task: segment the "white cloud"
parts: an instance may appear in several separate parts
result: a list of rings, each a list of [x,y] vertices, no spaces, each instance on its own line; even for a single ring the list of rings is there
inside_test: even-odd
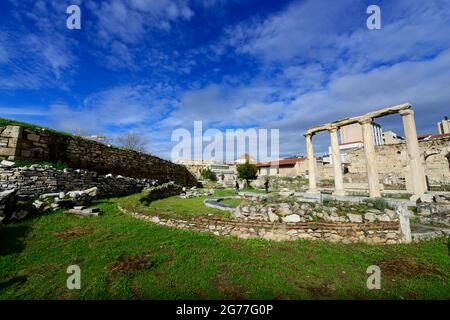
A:
[[[274,92],[274,88],[255,84],[248,86],[210,85],[201,89],[187,91],[182,94],[179,103],[169,117],[162,121],[162,126],[177,126],[190,127],[196,119],[203,121],[205,126],[210,125],[221,127],[250,126],[262,124],[277,117],[283,110],[283,105],[279,102],[267,102],[268,97]]]
[[[407,61],[388,66],[379,67],[367,72],[360,72],[338,77],[331,76],[328,82],[322,85],[311,85],[317,82],[321,83],[324,77],[323,70],[315,65],[310,65],[303,68],[288,68],[275,82],[281,79],[290,79],[300,87],[291,87],[271,85],[258,79],[251,84],[232,87],[225,85],[211,85],[198,90],[187,91],[182,95],[178,108],[166,119],[160,123],[167,128],[180,126],[190,128],[194,120],[203,120],[205,127],[223,128],[240,126],[245,127],[251,126],[269,128],[280,128],[281,152],[285,154],[304,154],[304,132],[309,127],[346,117],[358,115],[377,109],[406,102],[411,102],[416,113],[416,121],[419,132],[435,132],[435,123],[445,115],[450,99],[450,93],[447,89],[450,76],[450,49],[432,59],[424,61]],[[316,138],[316,150],[321,153],[326,152],[329,144],[329,137],[325,134]],[[385,124],[390,128],[402,133],[401,119],[387,118]],[[305,71],[311,71],[312,76],[302,76]],[[271,100],[267,98],[276,97]]]
[[[9,60],[9,58],[7,50],[0,44],[0,64],[3,64],[8,62]]]
[[[2,44],[0,48],[0,64],[1,62],[1,47],[7,52],[7,63],[0,70],[0,88],[9,90],[20,89],[37,89],[51,87],[66,89],[71,81],[69,75],[73,75],[74,65],[77,59],[72,50],[76,43],[72,38],[67,37],[65,23],[55,23],[55,21],[65,21],[65,12],[66,6],[60,1],[54,0],[50,1],[10,1],[13,7],[7,27],[0,34],[0,40]],[[30,28],[26,29],[30,24]]]
[[[448,87],[450,76],[450,38],[447,31],[450,20],[450,6],[448,1],[382,1],[382,30],[371,31],[366,28],[366,3],[355,0],[332,1],[318,0],[297,1],[265,19],[254,18],[227,29],[223,39],[183,51],[161,50],[158,39],[169,35],[178,24],[192,20],[195,16],[190,2],[165,0],[91,1],[82,3],[96,17],[83,22],[83,27],[93,31],[88,40],[90,52],[111,69],[124,68],[131,72],[145,70],[149,79],[160,75],[166,79],[154,85],[119,85],[87,97],[75,107],[62,103],[53,103],[51,119],[58,128],[70,131],[81,128],[90,133],[115,133],[131,129],[151,136],[152,146],[157,153],[168,155],[170,146],[167,142],[173,129],[180,127],[190,128],[195,120],[203,120],[205,129],[212,126],[218,128],[250,127],[279,128],[282,142],[281,151],[285,154],[304,153],[304,131],[311,126],[398,103],[411,102],[417,114],[416,119],[419,132],[435,130],[435,123],[446,113],[450,99]],[[36,29],[23,39],[20,33],[0,32],[0,88],[39,88],[64,84],[77,61],[73,52],[76,42],[63,34],[56,21],[56,14],[65,4],[55,0],[47,1],[14,1],[20,12],[28,12],[27,18],[35,22]],[[188,74],[197,67],[202,67],[216,58],[216,63],[210,73],[201,73],[184,91],[168,85],[185,87],[169,74]],[[255,69],[229,70],[219,58],[229,54],[230,46],[236,54],[232,58],[244,62],[249,58],[256,64]],[[316,137],[316,151],[325,152],[328,146],[328,135]],[[228,0],[196,0],[201,6],[209,8],[224,4]],[[386,120],[386,124],[401,133],[401,121]]]
[[[415,1],[403,0],[392,2],[387,1],[380,4],[382,15],[382,29],[374,31],[366,29],[366,3],[354,0],[333,1],[319,0],[309,0],[293,3],[284,10],[262,21],[242,23],[228,30],[228,39],[224,41],[235,47],[238,52],[252,55],[267,62],[280,61],[289,64],[293,62],[318,62],[325,66],[336,65],[347,72],[358,72],[382,63],[394,63],[406,59],[420,59],[450,46],[450,39],[447,33],[450,16],[450,4],[445,1]]]
[[[310,92],[299,96],[290,104],[286,106],[286,116],[272,124],[282,129],[282,135],[287,146],[296,142],[289,139],[297,139],[309,127],[346,117],[358,115],[380,108],[407,102],[411,102],[416,113],[416,121],[419,132],[434,132],[436,123],[446,114],[450,100],[450,93],[448,89],[448,79],[450,79],[450,50],[447,50],[433,60],[423,61],[403,62],[392,66],[375,69],[369,72],[345,76],[332,80],[327,87],[322,90]],[[398,116],[397,119],[389,118],[386,124],[401,134],[402,130],[401,120]],[[329,142],[326,137],[323,143],[318,145],[317,151],[325,152]],[[299,150],[304,153],[303,137],[297,145]]]
[[[16,108],[8,107],[0,107],[0,114],[3,116],[15,116],[19,115],[34,116],[44,116],[48,114],[48,111],[44,108],[28,107],[24,106],[26,107],[14,107]]]
[[[51,106],[50,118],[56,127],[72,132],[79,128],[90,133],[121,131],[127,131],[139,126],[160,120],[167,107],[167,101],[157,95],[154,88],[144,85],[124,85],[90,95],[84,100],[82,104],[75,108],[62,104],[55,104]],[[114,130],[110,129],[114,126]]]
[[[111,1],[103,1],[100,3],[89,1],[86,6],[92,10],[97,17],[97,36],[109,43],[114,40],[119,40],[126,44],[131,44],[142,40],[143,36],[152,30],[158,29],[169,30],[172,23],[178,20],[189,20],[195,14],[188,5],[186,1],[179,0],[175,1],[163,0],[158,1],[148,0],[134,0],[127,2],[116,0]]]

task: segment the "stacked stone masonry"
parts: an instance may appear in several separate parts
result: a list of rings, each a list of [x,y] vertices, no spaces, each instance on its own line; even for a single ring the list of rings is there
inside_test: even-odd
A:
[[[70,169],[58,170],[53,168],[40,166],[32,166],[28,168],[6,167],[0,167],[0,190],[17,190],[17,196],[24,198],[33,198],[47,193],[66,192],[76,190],[84,190],[94,187],[98,187],[98,194],[100,198],[123,196],[140,192],[153,181],[145,179],[140,179],[109,175],[100,175],[94,172],[83,170],[74,170]]]
[[[123,212],[144,220],[157,224],[176,228],[200,232],[208,232],[218,236],[235,236],[242,239],[262,238],[262,239],[278,241],[294,241],[299,239],[316,240],[326,240],[326,241],[347,243],[364,242],[374,244],[386,244],[403,243],[402,239],[399,222],[369,223],[360,224],[354,223],[319,223],[315,222],[297,223],[275,223],[259,221],[248,221],[241,219],[230,219],[218,217],[198,217],[190,219],[181,219],[167,218],[160,216],[150,216],[130,211],[120,207],[119,209]]]
[[[118,148],[74,136],[59,134],[43,129],[33,129],[16,126],[0,127],[0,157],[9,160],[24,160],[43,161],[55,163],[60,162],[67,164],[72,168],[94,171],[100,174],[113,174],[136,178],[144,178],[153,179],[163,182],[174,181],[180,185],[193,186],[197,184],[196,178],[183,166],[148,154]]]
[[[405,144],[394,144],[392,145],[383,145],[375,147],[377,163],[380,181],[385,184],[400,185],[404,185],[408,187],[410,183],[408,175],[408,155]],[[424,166],[427,179],[430,185],[450,185],[450,138],[446,138],[424,141],[420,141],[419,145],[421,154],[423,157]],[[363,148],[347,151],[348,163],[348,172],[344,177],[345,182],[367,182],[367,177],[365,170],[366,163]]]

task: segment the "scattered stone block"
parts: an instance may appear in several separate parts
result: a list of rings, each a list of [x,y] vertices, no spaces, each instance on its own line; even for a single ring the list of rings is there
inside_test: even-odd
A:
[[[398,215],[397,215],[396,211],[389,209],[385,209],[384,211],[389,217],[393,222],[395,220],[398,219]]]
[[[15,167],[15,163],[11,161],[3,160],[2,160],[0,164],[3,168],[4,167],[8,168]]]
[[[283,217],[288,216],[292,214],[292,211],[288,208],[290,207],[281,207],[277,209],[276,212],[279,216]]]
[[[291,214],[291,215],[286,216],[282,218],[282,221],[285,222],[300,222],[300,220],[301,220],[299,215],[295,214]]]
[[[67,213],[72,214],[84,216],[99,216],[100,214],[100,209],[98,208],[92,208],[79,210],[74,208],[67,211],[66,211]]]
[[[280,218],[280,217],[272,212],[270,208],[269,207],[268,214],[268,218],[270,222],[279,222]]]
[[[353,214],[347,214],[347,216],[350,221],[350,222],[355,223],[362,223],[363,221],[363,217],[361,215]]]
[[[42,199],[46,199],[59,197],[59,193],[45,193],[47,194],[43,194],[38,198]]]
[[[377,218],[376,214],[372,212],[368,212],[364,214],[364,220],[371,222],[374,222]]]
[[[425,203],[432,203],[434,200],[434,196],[430,194],[423,194],[419,199],[420,202]]]

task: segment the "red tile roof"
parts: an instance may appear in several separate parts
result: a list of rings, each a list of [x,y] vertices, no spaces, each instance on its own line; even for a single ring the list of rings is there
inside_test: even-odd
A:
[[[446,133],[448,134],[428,134],[418,135],[418,140],[429,139],[438,139],[443,138],[450,137],[450,133]]]
[[[297,162],[306,160],[306,158],[304,157],[300,157],[298,158],[281,159],[277,161],[279,166],[288,165],[295,165]],[[257,163],[257,167],[271,167],[272,165],[276,165],[276,161],[273,161],[269,162],[263,162]]]

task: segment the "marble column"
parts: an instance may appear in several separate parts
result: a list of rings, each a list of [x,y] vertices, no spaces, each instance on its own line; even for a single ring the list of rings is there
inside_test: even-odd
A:
[[[333,195],[341,196],[345,195],[343,180],[342,168],[338,137],[338,128],[333,126],[330,130],[331,149],[332,153],[332,160],[334,172],[335,189]]]
[[[305,135],[306,139],[307,158],[308,164],[308,170],[309,188],[307,192],[310,193],[318,193],[317,185],[316,180],[316,160],[314,156],[314,152],[312,142],[312,138],[313,134],[307,134]]]
[[[411,182],[412,190],[415,196],[420,196],[424,194],[427,190],[427,186],[425,172],[420,151],[417,135],[414,117],[414,112],[410,109],[399,111],[402,118],[406,140],[407,149],[409,161],[409,175]]]
[[[369,190],[369,195],[371,198],[380,197],[381,195],[378,174],[376,157],[374,143],[374,139],[372,127],[372,118],[366,118],[360,121],[360,124],[362,127],[364,150],[366,160],[367,174]]]

